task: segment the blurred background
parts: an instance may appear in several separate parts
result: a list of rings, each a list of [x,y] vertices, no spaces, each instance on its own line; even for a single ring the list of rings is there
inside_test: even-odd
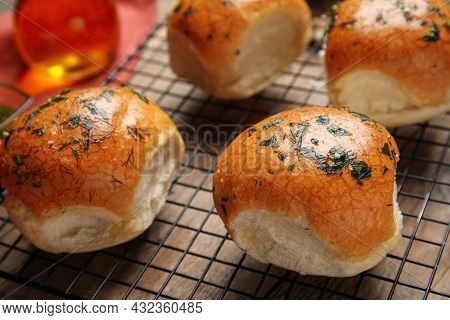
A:
[[[81,88],[100,84],[138,45],[153,28],[156,23],[163,20],[174,4],[175,0],[91,0],[87,1],[61,0],[0,0],[0,83],[4,85],[0,89],[0,97],[13,86],[34,98],[34,105],[41,103],[64,87]],[[7,106],[0,102],[2,109],[17,109],[20,103],[14,100]]]

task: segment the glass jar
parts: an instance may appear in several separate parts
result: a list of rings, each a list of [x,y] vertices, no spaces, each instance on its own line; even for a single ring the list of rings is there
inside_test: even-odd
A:
[[[95,74],[105,69],[113,61],[117,47],[119,30],[117,15],[114,3],[109,0],[20,0],[17,5],[17,11],[15,17],[15,41],[19,52],[23,59],[29,66],[54,78],[71,81],[78,80]]]

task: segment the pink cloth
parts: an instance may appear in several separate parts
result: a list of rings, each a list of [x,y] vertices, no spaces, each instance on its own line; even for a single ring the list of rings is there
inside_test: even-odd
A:
[[[117,8],[120,24],[120,42],[115,61],[111,66],[108,71],[112,71],[118,65],[134,50],[144,37],[153,27],[156,20],[157,12],[157,0],[116,0]],[[13,37],[13,14],[10,12],[0,15],[0,81],[15,84],[20,78],[26,72],[27,68],[22,61],[15,47]],[[108,75],[105,71],[104,73],[72,86],[72,88],[79,88],[93,86],[100,84]],[[58,89],[38,96],[35,103],[39,103],[60,90]]]

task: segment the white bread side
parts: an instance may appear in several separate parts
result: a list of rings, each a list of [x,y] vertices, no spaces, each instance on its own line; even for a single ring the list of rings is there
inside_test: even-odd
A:
[[[450,110],[450,88],[449,86],[446,102],[435,105],[416,96],[413,92],[402,86],[392,77],[377,70],[360,70],[362,69],[346,74],[329,84],[329,91],[330,101],[337,106],[351,106],[354,111],[369,115],[375,120],[383,124],[388,127],[396,127],[425,121],[433,118]]]
[[[396,188],[393,193],[394,212],[396,229],[392,237],[376,248],[372,252],[368,257],[361,261],[354,262],[343,259],[330,248],[311,230],[307,221],[303,218],[292,218],[285,215],[281,215],[263,210],[247,210],[241,213],[230,223],[230,230],[233,235],[233,239],[238,246],[254,258],[263,263],[270,263],[286,269],[293,270],[303,275],[312,275],[338,277],[351,277],[375,266],[397,245],[401,238],[402,224],[402,216],[396,198]]]
[[[168,26],[168,41],[171,65],[174,72],[198,86],[216,98],[227,99],[245,99],[266,87],[296,59],[308,44],[311,32],[309,8],[303,0],[286,0],[280,1],[266,0],[254,2],[238,1],[232,4],[217,0],[209,1],[182,1],[182,7],[177,6],[170,18]]]
[[[163,142],[151,158],[143,170],[140,181],[135,190],[132,205],[127,215],[119,214],[113,210],[103,207],[80,205],[73,205],[51,208],[44,213],[44,217],[37,217],[30,210],[19,198],[13,195],[7,195],[5,205],[14,224],[33,244],[42,250],[54,253],[68,252],[73,253],[88,252],[102,249],[123,243],[136,237],[143,232],[153,223],[154,219],[160,211],[165,202],[170,185],[179,167],[179,153],[175,150],[182,147],[174,136]]]

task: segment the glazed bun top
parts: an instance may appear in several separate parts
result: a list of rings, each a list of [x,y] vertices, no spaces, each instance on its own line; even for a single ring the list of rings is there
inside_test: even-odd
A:
[[[217,70],[221,70],[222,65],[230,64],[239,54],[239,46],[242,36],[251,22],[275,9],[282,7],[289,8],[302,16],[306,25],[310,18],[311,14],[309,7],[304,0],[212,0],[208,1],[200,0],[181,0],[175,7],[173,12],[169,19],[168,28],[177,30],[189,37],[190,41],[196,48],[199,55],[210,64],[215,65]],[[195,14],[195,19],[189,17]]]
[[[23,114],[13,122],[1,146],[0,171],[0,183],[6,187],[8,194],[13,194],[22,201],[36,216],[41,217],[51,208],[75,205],[81,205],[107,208],[119,214],[128,213],[135,189],[139,182],[144,168],[152,155],[170,136],[179,135],[175,125],[165,113],[145,97],[128,87],[102,87],[72,92],[66,90],[45,104]]]
[[[447,0],[410,0],[406,1],[386,0],[345,0],[338,6],[329,36],[326,59],[326,65],[329,78],[333,80],[346,73],[362,69],[377,70],[389,75],[412,92],[422,104],[436,105],[447,101],[450,84],[450,6]]]
[[[376,248],[392,237],[396,229],[394,218],[394,189],[396,165],[398,160],[398,149],[394,140],[386,129],[363,115],[344,110],[331,108],[307,107],[283,112],[259,123],[239,135],[224,152],[219,159],[214,176],[214,200],[219,214],[227,226],[242,212],[248,210],[263,210],[296,219],[306,219],[316,235],[349,260],[362,260],[372,253],[372,248]]]

